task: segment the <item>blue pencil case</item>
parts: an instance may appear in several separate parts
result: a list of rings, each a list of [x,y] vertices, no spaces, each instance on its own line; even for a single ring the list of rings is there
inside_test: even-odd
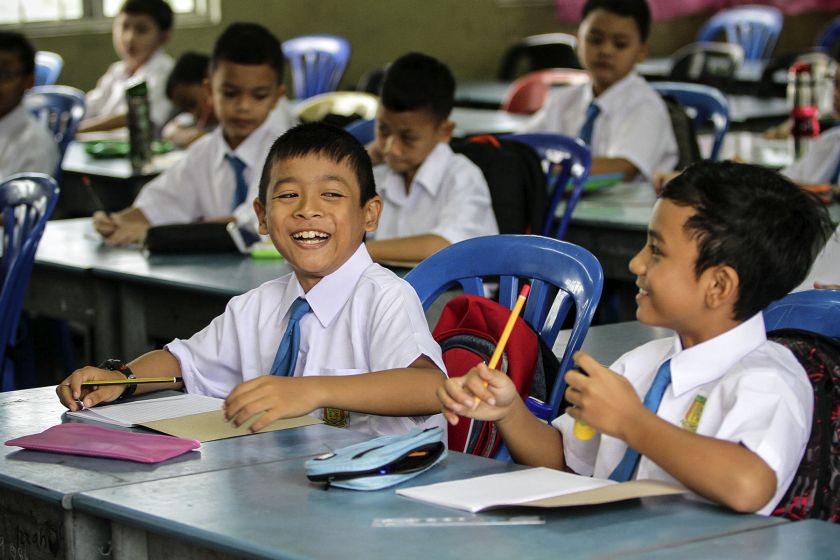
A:
[[[444,441],[445,431],[438,427],[423,430],[415,429],[404,435],[396,436],[384,436],[342,448],[335,451],[306,461],[305,472],[309,480],[343,488],[358,490],[377,490],[395,485],[410,479],[431,468],[446,457],[447,451]]]

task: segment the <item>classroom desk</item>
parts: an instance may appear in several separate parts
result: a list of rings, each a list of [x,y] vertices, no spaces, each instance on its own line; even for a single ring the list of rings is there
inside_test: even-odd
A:
[[[456,123],[454,136],[461,137],[479,134],[500,134],[516,132],[528,119],[528,115],[521,115],[498,110],[461,107],[454,107],[450,118]]]
[[[311,456],[363,440],[365,436],[346,430],[339,430],[323,425],[305,427],[204,443],[200,449],[159,464],[149,465],[127,461],[36,452],[0,445],[0,557],[36,559],[45,558],[72,558],[83,560],[101,557],[110,537],[108,524],[71,509],[71,498],[79,492],[167,479],[180,480],[187,475],[205,472],[224,471],[237,467]],[[38,432],[62,422],[64,407],[58,402],[53,386],[20,391],[0,393],[0,441]],[[12,546],[18,550],[18,555],[11,554]]]

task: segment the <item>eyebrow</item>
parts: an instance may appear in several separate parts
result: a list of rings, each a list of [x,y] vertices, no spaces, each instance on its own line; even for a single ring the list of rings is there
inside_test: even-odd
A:
[[[348,187],[351,187],[350,183],[344,178],[338,175],[326,174],[316,178],[315,181],[320,183],[325,182],[338,182]],[[285,184],[292,183],[299,183],[300,181],[296,176],[285,176],[277,179],[273,184],[273,189]]]
[[[664,243],[664,239],[662,235],[657,231],[653,229],[648,229],[647,233],[648,237],[652,238],[657,241]]]

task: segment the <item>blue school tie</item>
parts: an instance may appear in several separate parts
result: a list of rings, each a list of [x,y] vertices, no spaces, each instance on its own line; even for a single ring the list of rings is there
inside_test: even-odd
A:
[[[298,297],[293,303],[291,307],[289,321],[285,332],[280,342],[271,370],[271,375],[286,376],[293,376],[296,364],[300,340],[300,330],[299,321],[305,314],[311,311],[311,307],[305,299]]]
[[[829,184],[836,185],[840,176],[840,156],[839,154],[838,159],[833,172],[830,177]]]
[[[234,210],[246,201],[248,190],[248,185],[244,175],[244,171],[247,166],[245,162],[244,162],[236,156],[228,153],[225,158],[231,166],[233,170],[236,182],[236,186],[232,202],[231,209]]]
[[[655,413],[657,412],[664,393],[671,382],[670,359],[662,364],[657,372],[655,378],[644,399],[644,406],[648,409]],[[622,459],[614,471],[610,474],[609,479],[620,482],[629,481],[639,461],[640,457],[639,452],[628,446],[628,447]]]
[[[586,113],[585,120],[578,136],[578,138],[586,144],[591,146],[591,143],[595,120],[600,113],[601,109],[593,100],[587,108]]]

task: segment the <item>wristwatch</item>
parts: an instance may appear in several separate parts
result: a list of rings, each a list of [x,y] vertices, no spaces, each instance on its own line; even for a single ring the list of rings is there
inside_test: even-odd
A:
[[[131,369],[121,359],[107,359],[98,366],[99,368],[113,371],[117,371],[123,374],[129,380],[136,378]],[[135,393],[137,386],[136,384],[128,384],[121,395],[115,400],[118,401],[128,399]]]

